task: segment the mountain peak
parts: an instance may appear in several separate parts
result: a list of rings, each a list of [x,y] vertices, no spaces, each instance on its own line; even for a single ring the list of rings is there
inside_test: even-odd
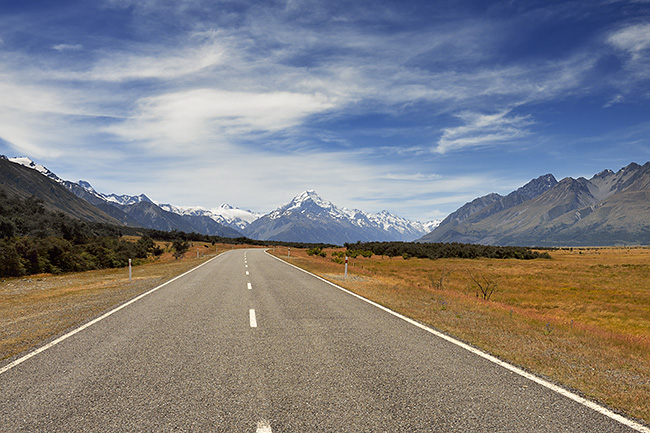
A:
[[[557,184],[558,182],[554,176],[549,173],[534,179],[530,181],[526,184],[515,191],[517,193],[524,195],[526,198],[531,199],[538,196],[551,188]]]
[[[86,190],[92,193],[97,193],[96,191],[88,181],[80,180],[76,183],[80,186]]]
[[[113,202],[122,205],[129,205],[144,202],[153,204],[154,202],[150,199],[144,194],[141,194],[137,196],[122,195],[114,194],[108,194],[110,195],[105,195],[105,199],[110,202]]]
[[[323,199],[317,194],[315,190],[306,190],[301,193],[295,197],[285,206],[281,208],[284,211],[290,211],[294,209],[308,207],[312,204],[319,208],[321,208],[330,211],[339,210],[332,203],[328,201]]]
[[[323,201],[322,200],[318,195],[315,190],[306,190],[301,193],[293,199],[294,201],[299,202],[303,202],[309,200],[315,201],[315,202],[319,201]]]

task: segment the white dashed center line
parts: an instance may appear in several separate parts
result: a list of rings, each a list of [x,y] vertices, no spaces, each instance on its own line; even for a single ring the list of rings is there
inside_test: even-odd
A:
[[[247,276],[250,275],[248,270],[247,272],[246,270],[246,274]]]
[[[254,309],[250,309],[249,311],[250,321],[250,326],[251,328],[255,328],[257,327],[256,314]]]
[[[251,283],[247,283],[247,286],[248,290],[252,290],[252,286]]]
[[[257,426],[256,433],[272,433],[272,430],[269,422],[265,420],[262,420],[257,423]]]

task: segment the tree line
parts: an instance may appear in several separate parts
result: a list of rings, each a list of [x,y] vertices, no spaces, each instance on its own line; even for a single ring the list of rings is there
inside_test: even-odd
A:
[[[370,251],[375,255],[385,255],[389,257],[396,257],[400,256],[406,259],[413,257],[434,259],[449,258],[461,258],[474,259],[478,258],[517,259],[527,260],[541,258],[551,258],[547,252],[534,251],[527,247],[505,246],[496,246],[456,243],[427,243],[405,242],[358,242],[353,244],[347,243],[343,245],[350,251]]]

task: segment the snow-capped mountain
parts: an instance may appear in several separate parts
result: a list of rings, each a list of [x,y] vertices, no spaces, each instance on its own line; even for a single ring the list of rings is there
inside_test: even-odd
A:
[[[96,191],[89,182],[82,180],[75,184],[79,186],[90,194],[104,201],[116,203],[122,205],[127,205],[142,202],[142,201],[153,203],[147,196],[143,194],[135,196],[111,194],[107,195]],[[49,178],[71,189],[72,189],[71,184],[74,184],[74,182],[64,180],[41,164],[36,163],[28,157],[24,156],[19,157],[7,158],[10,161],[35,170]]]
[[[440,224],[441,220],[435,220],[426,222],[412,221],[403,218],[392,214],[385,210],[384,210],[376,214],[368,214],[368,218],[386,231],[395,233],[411,240],[418,239],[421,233],[429,233]]]
[[[387,211],[383,211],[377,214],[368,214],[360,210],[339,208],[329,201],[322,199],[314,190],[308,190],[293,198],[290,202],[263,216],[251,223],[244,232],[248,237],[257,239],[305,242],[342,244],[347,242],[366,241],[387,241],[391,240],[406,241],[414,240],[429,232],[427,227],[435,226],[437,222],[423,223],[409,221],[391,214]]]
[[[174,206],[170,204],[158,204],[162,209],[179,215],[190,216],[204,216],[210,218],[218,223],[237,230],[242,231],[251,223],[263,215],[263,214],[237,208],[227,204],[223,204],[217,208],[211,209],[207,209],[200,207],[184,207]]]
[[[42,165],[36,163],[28,157],[24,156],[19,157],[11,157],[6,159],[10,161],[24,166],[35,170],[47,177],[58,182],[59,183],[63,183],[63,180],[58,177],[58,176]]]
[[[127,195],[107,194],[101,193],[96,191],[88,181],[81,180],[76,184],[85,190],[90,194],[102,200],[113,204],[117,204],[123,206],[144,202],[152,203],[154,202],[145,195],[146,194],[142,194],[135,196]]]
[[[359,241],[387,241],[391,240],[410,241],[420,238],[438,225],[439,221],[423,223],[404,219],[385,211],[374,214],[355,209],[340,208],[318,196],[314,190],[304,191],[285,205],[265,215],[224,204],[216,208],[186,207],[155,203],[144,194],[135,196],[101,193],[86,181],[73,182],[62,179],[45,167],[27,157],[5,158],[10,161],[31,168],[64,186],[70,191],[124,224],[162,230],[176,230],[231,237],[238,237],[243,233],[250,238],[264,240],[283,240],[299,242],[319,242],[340,244]]]

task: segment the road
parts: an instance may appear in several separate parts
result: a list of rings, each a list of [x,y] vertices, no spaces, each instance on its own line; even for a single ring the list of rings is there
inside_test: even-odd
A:
[[[259,249],[229,251],[9,369],[6,363],[0,378],[0,431],[50,432],[187,431],[210,432],[632,432],[637,431],[444,339],[282,262]]]

